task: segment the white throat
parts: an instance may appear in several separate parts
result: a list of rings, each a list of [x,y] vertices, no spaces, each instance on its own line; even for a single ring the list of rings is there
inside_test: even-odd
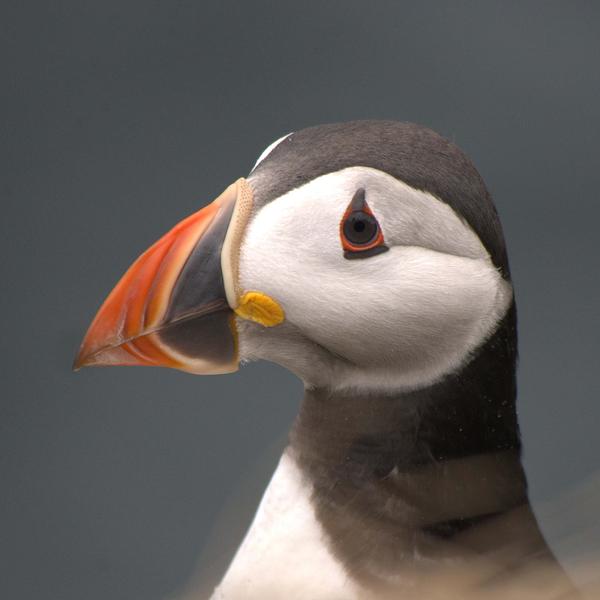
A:
[[[331,553],[321,527],[316,518],[310,499],[312,488],[310,483],[304,479],[289,450],[284,453],[260,504],[252,525],[237,552],[223,580],[214,593],[212,600],[357,600],[362,597],[356,584],[346,574],[343,567]]]

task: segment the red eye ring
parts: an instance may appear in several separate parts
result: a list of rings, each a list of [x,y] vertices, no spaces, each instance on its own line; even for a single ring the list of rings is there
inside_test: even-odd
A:
[[[354,195],[346,210],[340,223],[340,237],[345,258],[349,259],[358,258],[364,258],[384,252],[389,249],[385,244],[383,234],[378,222],[366,201],[364,188],[359,188]]]

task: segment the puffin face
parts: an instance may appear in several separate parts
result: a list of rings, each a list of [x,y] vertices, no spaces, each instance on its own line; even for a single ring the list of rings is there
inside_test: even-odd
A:
[[[307,385],[416,387],[433,382],[458,367],[492,333],[512,301],[512,288],[493,262],[484,244],[465,219],[443,200],[379,168],[350,161],[336,169],[323,169],[313,177],[294,177],[278,148],[294,140],[294,133],[273,143],[261,156],[247,180],[241,178],[212,203],[171,230],[133,264],[101,307],[83,342],[74,366],[127,364],[168,366],[196,373],[221,373],[236,370],[240,361],[264,359],[279,363],[299,375]],[[264,193],[269,185],[282,193]]]
[[[491,333],[507,309],[513,294],[509,283],[503,279],[477,235],[447,204],[375,168],[354,166],[318,177],[266,203],[252,216],[241,248],[239,285],[246,290],[258,289],[277,300],[285,313],[285,323],[268,331],[253,324],[241,325],[240,346],[242,357],[249,360],[260,358],[282,363],[310,385],[356,386],[391,385],[409,388],[432,382],[460,365]]]

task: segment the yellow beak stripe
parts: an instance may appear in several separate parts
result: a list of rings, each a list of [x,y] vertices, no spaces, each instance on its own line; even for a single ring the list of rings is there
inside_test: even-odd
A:
[[[285,320],[285,315],[283,309],[274,299],[263,293],[254,291],[243,294],[239,300],[239,305],[235,308],[235,312],[239,317],[256,322],[266,327],[276,326]]]

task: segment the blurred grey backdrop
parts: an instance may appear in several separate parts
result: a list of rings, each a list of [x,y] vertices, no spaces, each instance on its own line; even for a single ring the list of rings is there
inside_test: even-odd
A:
[[[89,369],[73,375],[69,365],[96,308],[131,261],[174,223],[211,200],[232,180],[246,174],[264,147],[280,135],[312,124],[360,118],[387,118],[425,123],[456,142],[473,158],[493,194],[504,223],[520,311],[520,413],[531,492],[537,507],[584,481],[600,467],[599,404],[599,264],[600,4],[586,2],[225,2],[4,1],[0,10],[2,86],[0,101],[2,292],[0,459],[0,597],[15,600],[158,600],[181,591],[201,561],[205,587],[219,575],[249,520],[297,409],[302,392],[300,381],[274,365],[256,364],[231,376],[201,378],[161,369]],[[552,522],[541,523],[552,538]]]

